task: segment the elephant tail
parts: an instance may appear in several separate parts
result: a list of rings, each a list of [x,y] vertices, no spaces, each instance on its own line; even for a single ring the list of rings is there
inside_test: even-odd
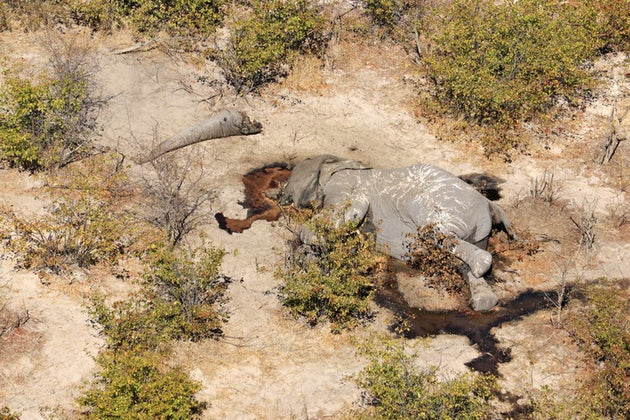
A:
[[[518,236],[517,236],[507,215],[503,209],[497,204],[489,200],[488,201],[491,213],[493,225],[497,225],[502,226],[505,231],[510,239],[514,240],[518,240]]]

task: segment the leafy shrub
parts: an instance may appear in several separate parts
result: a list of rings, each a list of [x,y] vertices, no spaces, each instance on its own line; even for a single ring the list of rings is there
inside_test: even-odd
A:
[[[408,249],[409,264],[420,271],[426,276],[428,283],[437,288],[444,289],[452,293],[461,293],[464,289],[466,284],[457,267],[462,263],[448,251],[452,246],[453,239],[435,229],[434,225],[428,225],[419,228],[414,237],[409,238]]]
[[[20,416],[11,411],[8,407],[5,406],[0,409],[0,420],[19,420]]]
[[[251,13],[243,18],[237,19],[232,26],[230,42],[226,49],[217,53],[216,57],[228,82],[241,92],[253,89],[286,74],[293,57],[299,53],[321,53],[325,46],[324,29],[325,21],[314,4],[306,0],[253,0]]]
[[[496,391],[496,379],[490,375],[470,374],[459,375],[449,380],[443,380],[438,377],[436,368],[422,368],[417,365],[414,355],[405,348],[404,341],[388,338],[374,339],[359,345],[360,352],[368,358],[368,365],[357,375],[357,382],[367,393],[368,402],[374,408],[359,415],[367,418],[394,419],[413,418],[420,419],[480,419],[491,418],[488,401]]]
[[[586,2],[593,7],[594,7],[598,14],[598,27],[599,49],[604,52],[610,50],[627,51],[630,49],[630,14],[627,9],[629,5],[627,0],[602,0],[598,1]]]
[[[30,268],[47,268],[58,274],[75,263],[80,267],[88,267],[99,262],[113,262],[126,249],[129,233],[125,215],[114,211],[97,198],[87,193],[77,198],[63,198],[56,201],[50,206],[49,213],[37,218],[26,219],[13,215],[12,222],[16,237],[12,244],[13,248],[21,254],[24,266]]]
[[[83,58],[71,55],[77,52],[71,49],[66,51],[69,55],[60,57],[61,51],[53,52],[53,62],[55,73],[53,77],[43,77],[37,82],[5,72],[5,83],[0,92],[0,155],[13,166],[33,171],[42,168],[61,167],[85,157],[91,152],[93,136],[97,128],[96,121],[99,109],[104,105],[104,100],[96,96],[93,89],[90,70],[85,68]]]
[[[155,290],[160,298],[173,307],[173,312],[176,318],[172,323],[176,330],[173,338],[183,338],[195,340],[214,336],[221,332],[221,326],[227,314],[222,312],[220,307],[225,301],[225,293],[231,279],[220,274],[219,269],[225,252],[218,248],[206,247],[178,252],[169,247],[155,246],[151,251],[145,279]]]
[[[589,86],[589,76],[583,65],[585,60],[592,56],[594,46],[592,34],[596,17],[588,9],[567,3],[532,0],[496,2],[483,0],[467,1],[456,0],[445,12],[431,37],[434,44],[425,57],[428,73],[435,85],[437,98],[451,109],[471,121],[482,124],[512,125],[550,107],[558,97],[575,98],[578,91]]]
[[[313,244],[309,245],[296,242],[292,254],[287,260],[287,264],[276,273],[285,282],[281,291],[282,302],[296,315],[303,316],[312,326],[324,320],[331,321],[333,330],[351,327],[360,319],[370,317],[369,303],[373,293],[373,287],[370,275],[377,269],[379,260],[374,248],[374,240],[359,233],[355,225],[343,225],[337,228],[325,217],[313,217],[306,225],[317,239]]]
[[[133,25],[139,32],[153,33],[163,29],[175,35],[186,36],[193,34],[208,35],[213,32],[224,16],[222,10],[224,0],[113,0],[121,14],[130,17]]]
[[[81,25],[86,26],[95,30],[104,30],[108,31],[112,29],[120,22],[122,15],[119,11],[119,7],[116,1],[106,0],[69,0],[68,4],[70,19],[75,23]]]
[[[177,320],[179,315],[176,307],[152,295],[145,290],[126,301],[119,301],[110,306],[106,304],[103,297],[96,295],[92,297],[90,308],[90,317],[105,337],[109,348],[124,351],[135,350],[139,351],[160,349],[165,346],[177,335]]]
[[[94,322],[101,326],[103,334],[107,337],[109,347],[127,349],[131,348],[148,349],[158,348],[160,344],[175,339],[197,340],[216,336],[221,333],[221,327],[227,316],[221,306],[226,300],[225,294],[230,279],[220,275],[218,271],[224,254],[222,250],[210,247],[179,253],[170,248],[159,245],[152,245],[144,277],[146,282],[141,292],[128,301],[115,302],[111,307],[106,305],[102,297],[96,296],[92,299],[90,313]]]
[[[157,355],[148,351],[143,352],[106,350],[97,356],[97,362],[101,369],[92,385],[79,400],[80,404],[88,409],[86,417],[90,419],[117,418],[150,419],[160,418],[177,419],[198,418],[207,405],[197,400],[194,394],[201,388],[200,384],[192,380],[178,367],[170,367]]]
[[[399,38],[397,32],[408,32],[412,23],[418,23],[417,18],[422,16],[428,9],[430,5],[430,1],[426,0],[364,0],[363,3],[368,15],[374,23],[390,31],[394,38]],[[409,36],[409,33],[405,36],[400,36],[401,39]]]
[[[593,377],[585,389],[586,405],[597,410],[601,416],[615,418],[630,418],[630,322],[627,317],[630,309],[626,295],[619,293],[618,286],[611,282],[603,282],[602,285],[589,287],[586,291],[587,302],[585,307],[572,317],[570,329],[573,335],[598,366]]]
[[[397,0],[365,0],[365,7],[373,21],[379,25],[389,27],[394,25],[394,15],[397,4]]]

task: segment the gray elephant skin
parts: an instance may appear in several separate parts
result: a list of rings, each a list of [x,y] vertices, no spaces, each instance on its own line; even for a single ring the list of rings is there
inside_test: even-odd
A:
[[[492,257],[486,248],[493,225],[502,224],[509,236],[516,238],[504,211],[466,182],[445,170],[426,164],[418,164],[403,168],[385,169],[368,168],[356,161],[344,160],[332,155],[322,155],[302,161],[296,165],[285,187],[281,200],[282,204],[294,204],[299,207],[331,208],[336,223],[356,221],[365,229],[374,228],[377,244],[381,250],[402,261],[407,258],[409,241],[419,228],[430,225],[452,238],[453,247],[449,250],[469,267],[465,274],[471,291],[471,308],[477,311],[489,310],[497,304],[498,299],[483,277],[491,269]]]

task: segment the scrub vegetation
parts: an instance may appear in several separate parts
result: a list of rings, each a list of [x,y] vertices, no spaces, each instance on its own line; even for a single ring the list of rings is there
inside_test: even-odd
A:
[[[24,216],[4,207],[0,215],[0,239],[25,268],[59,275],[97,265],[114,266],[121,257],[137,257],[145,269],[137,280],[138,292],[116,303],[96,294],[89,303],[90,317],[107,343],[96,359],[99,371],[78,400],[87,418],[197,418],[208,405],[195,396],[202,386],[171,360],[173,340],[200,341],[220,337],[228,316],[225,306],[230,278],[220,274],[225,252],[209,243],[187,248],[184,241],[201,223],[200,207],[214,199],[210,191],[194,188],[182,191],[189,171],[163,160],[155,169],[164,182],[146,196],[125,186],[128,175],[123,156],[95,147],[100,134],[99,113],[108,101],[99,95],[89,50],[48,40],[52,58],[43,72],[29,72],[14,63],[5,64],[0,91],[0,159],[5,167],[27,171],[45,180],[49,199],[39,214]],[[405,46],[427,84],[417,94],[424,115],[446,115],[463,121],[464,131],[479,133],[487,154],[508,155],[523,146],[519,131],[525,123],[543,123],[563,111],[581,107],[598,81],[591,67],[598,56],[611,51],[627,51],[630,46],[630,17],[627,0],[582,1],[508,0],[367,0],[359,3],[369,32]],[[139,41],[164,37],[201,60],[212,60],[219,66],[225,81],[239,95],[257,91],[288,76],[296,60],[325,60],[338,16],[330,16],[320,2],[301,0],[69,0],[47,1],[13,0],[0,3],[0,31],[32,31],[42,28],[84,26],[102,34],[127,27]],[[285,264],[277,270],[283,306],[311,326],[327,322],[335,333],[343,333],[370,319],[376,278],[384,269],[383,257],[376,253],[371,238],[352,225],[334,226],[326,214],[311,218],[305,225],[316,241],[292,243]],[[627,297],[603,280],[601,285],[590,287],[573,304],[573,313],[563,326],[588,357],[590,372],[575,400],[559,400],[552,390],[533,399],[531,414],[543,418],[628,418],[630,414],[630,340]],[[355,379],[364,390],[366,409],[356,415],[368,418],[492,418],[490,401],[499,392],[496,378],[472,373],[442,380],[435,368],[419,368],[402,340],[380,339],[358,344],[367,365]],[[452,261],[437,251],[447,240],[429,229],[420,232],[410,249],[416,268],[449,278],[447,288],[458,293],[462,287]],[[3,316],[2,335],[17,322]],[[141,203],[150,202],[154,214],[140,214]],[[0,418],[17,418],[8,408],[1,408]]]

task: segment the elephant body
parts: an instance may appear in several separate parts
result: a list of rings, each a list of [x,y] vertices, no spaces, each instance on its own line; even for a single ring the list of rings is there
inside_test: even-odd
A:
[[[284,203],[294,203],[302,208],[309,205],[332,209],[337,222],[359,222],[364,229],[374,229],[377,245],[385,252],[398,259],[407,259],[408,245],[419,228],[430,225],[453,239],[453,248],[449,250],[471,268],[467,274],[472,295],[471,304],[475,310],[486,310],[497,304],[498,300],[483,278],[491,267],[492,257],[485,249],[493,224],[503,224],[509,235],[513,236],[510,225],[503,210],[461,179],[445,170],[426,164],[419,164],[403,168],[385,169],[373,169],[365,167],[358,162],[341,160],[331,155],[322,155],[299,163],[294,169],[285,188]]]

